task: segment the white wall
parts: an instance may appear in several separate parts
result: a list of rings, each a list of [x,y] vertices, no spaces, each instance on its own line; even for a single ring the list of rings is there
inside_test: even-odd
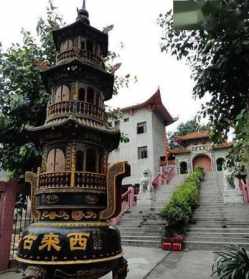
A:
[[[152,119],[153,131],[152,135],[153,145],[153,157],[154,171],[153,169],[154,176],[155,176],[160,173],[160,157],[164,155],[165,155],[165,144],[164,140],[165,134],[165,126],[162,120],[154,113],[152,113]]]
[[[192,152],[188,154],[180,154],[176,155],[176,160],[177,172],[179,175],[180,171],[180,164],[183,160],[184,161],[188,163],[188,171],[190,172],[192,169],[192,162],[195,156],[196,156],[199,154],[205,154],[209,156],[211,158],[212,162],[213,171],[217,171],[217,169],[216,160],[219,158],[224,158],[226,161],[226,156],[228,155],[229,151],[229,149],[220,149],[212,150],[212,149],[208,151],[202,151]]]
[[[154,114],[152,111],[146,109],[142,109],[137,111],[132,115],[126,113],[120,121],[120,130],[127,135],[129,139],[129,143],[121,143],[118,149],[110,153],[108,162],[111,164],[120,161],[127,161],[131,166],[131,176],[123,180],[123,184],[131,184],[140,183],[142,176],[143,171],[147,169],[151,169],[153,177],[159,173],[160,168],[160,156],[163,156],[163,135],[162,131],[164,127],[162,123],[159,123],[160,121]],[[137,148],[144,146],[148,146],[148,157],[145,159],[138,159],[138,153]],[[146,121],[147,125],[147,129],[146,133],[141,134],[137,134],[137,123]],[[128,122],[124,122],[124,118],[130,117]]]

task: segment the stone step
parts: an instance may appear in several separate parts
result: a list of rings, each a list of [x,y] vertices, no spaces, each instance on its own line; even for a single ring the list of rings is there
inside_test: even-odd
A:
[[[157,241],[161,241],[161,235],[157,235],[149,236],[145,235],[141,236],[143,235],[138,236],[130,235],[126,235],[122,238],[121,236],[122,239],[129,240],[144,240],[148,241],[150,240]]]
[[[122,236],[127,237],[127,236],[138,237],[150,237],[148,238],[157,237],[155,238],[161,237],[163,231],[148,231],[132,230],[123,230],[121,231],[120,232],[122,238]]]
[[[246,242],[248,241],[248,237],[231,237],[227,236],[221,237],[223,236],[209,235],[211,236],[204,235],[200,235],[196,236],[192,235],[186,238],[186,240],[191,241],[200,241],[215,242],[213,243],[220,242],[224,242],[237,243]]]
[[[222,251],[233,244],[235,244],[235,243],[228,242],[224,241],[216,242],[215,243],[212,241],[187,241],[186,239],[185,243],[185,247],[190,250],[200,250],[219,251],[223,250]],[[238,244],[237,242],[236,245],[249,249],[249,242],[239,242]]]
[[[235,224],[225,222],[221,223],[223,222],[205,222],[201,221],[203,222],[198,222],[196,223],[200,226],[206,226],[207,230],[208,229],[211,227],[221,227],[226,226],[228,228],[238,228],[236,227],[245,228],[249,228],[249,224],[248,223],[244,224],[240,223],[242,224],[234,223]]]
[[[208,237],[221,237],[238,238],[249,238],[249,232],[244,232],[238,233],[237,231],[233,232],[225,232],[227,231],[221,232],[217,232],[207,231],[203,232],[199,231],[194,231],[196,232],[191,231],[190,233],[189,231],[190,237]]]
[[[119,226],[120,227],[129,225],[134,226],[142,226],[140,225],[147,226],[162,226],[166,224],[166,222],[164,221],[148,221],[144,222],[142,221],[138,222],[134,220],[135,221],[125,222],[121,222]]]
[[[125,226],[119,226],[118,228],[122,233],[123,229],[124,231],[131,230],[139,230],[149,232],[157,231],[161,231],[163,228],[163,226],[132,226],[129,225]]]
[[[208,232],[206,233],[249,233],[249,227],[247,228],[248,227],[243,228],[233,227],[224,228],[220,227],[196,227],[194,226],[189,228],[185,231],[193,233],[197,232],[202,233]]]
[[[121,242],[122,242],[122,245],[127,246],[144,247],[153,247],[157,248],[161,247],[161,240],[146,240],[148,241],[144,240],[126,240],[124,237]]]

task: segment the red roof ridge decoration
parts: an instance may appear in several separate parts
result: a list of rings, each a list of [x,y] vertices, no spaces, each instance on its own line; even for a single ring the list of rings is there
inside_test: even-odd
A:
[[[144,102],[139,104],[126,107],[121,109],[122,112],[127,112],[131,111],[133,114],[136,110],[137,111],[144,108],[148,108],[156,112],[160,115],[163,120],[165,125],[169,125],[175,122],[177,120],[176,119],[172,117],[162,102],[160,90],[159,88],[149,99]]]

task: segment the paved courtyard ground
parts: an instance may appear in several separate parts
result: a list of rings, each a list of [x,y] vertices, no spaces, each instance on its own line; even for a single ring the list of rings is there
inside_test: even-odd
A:
[[[132,247],[125,247],[124,250],[129,263],[129,273],[127,279],[198,279],[211,279],[211,267],[215,257],[213,253],[209,251],[190,251],[171,253],[158,249],[154,248]],[[0,279],[21,279],[21,273],[11,272],[0,274]],[[112,279],[110,274],[102,278],[105,279]]]

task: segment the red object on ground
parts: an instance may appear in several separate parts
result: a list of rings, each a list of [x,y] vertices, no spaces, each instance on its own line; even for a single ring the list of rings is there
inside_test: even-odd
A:
[[[0,271],[5,270],[8,268],[9,262],[10,250],[12,233],[13,225],[13,216],[15,207],[16,199],[16,194],[18,193],[19,189],[18,185],[14,182],[0,182]]]
[[[182,251],[183,249],[183,244],[181,243],[173,243],[172,246],[172,250],[175,251]]]
[[[163,243],[162,244],[162,249],[165,250],[182,251],[184,246],[184,235],[178,234],[174,234],[173,236],[165,238]]]
[[[170,242],[163,242],[162,245],[162,249],[165,250],[171,250],[172,248],[172,243]]]

